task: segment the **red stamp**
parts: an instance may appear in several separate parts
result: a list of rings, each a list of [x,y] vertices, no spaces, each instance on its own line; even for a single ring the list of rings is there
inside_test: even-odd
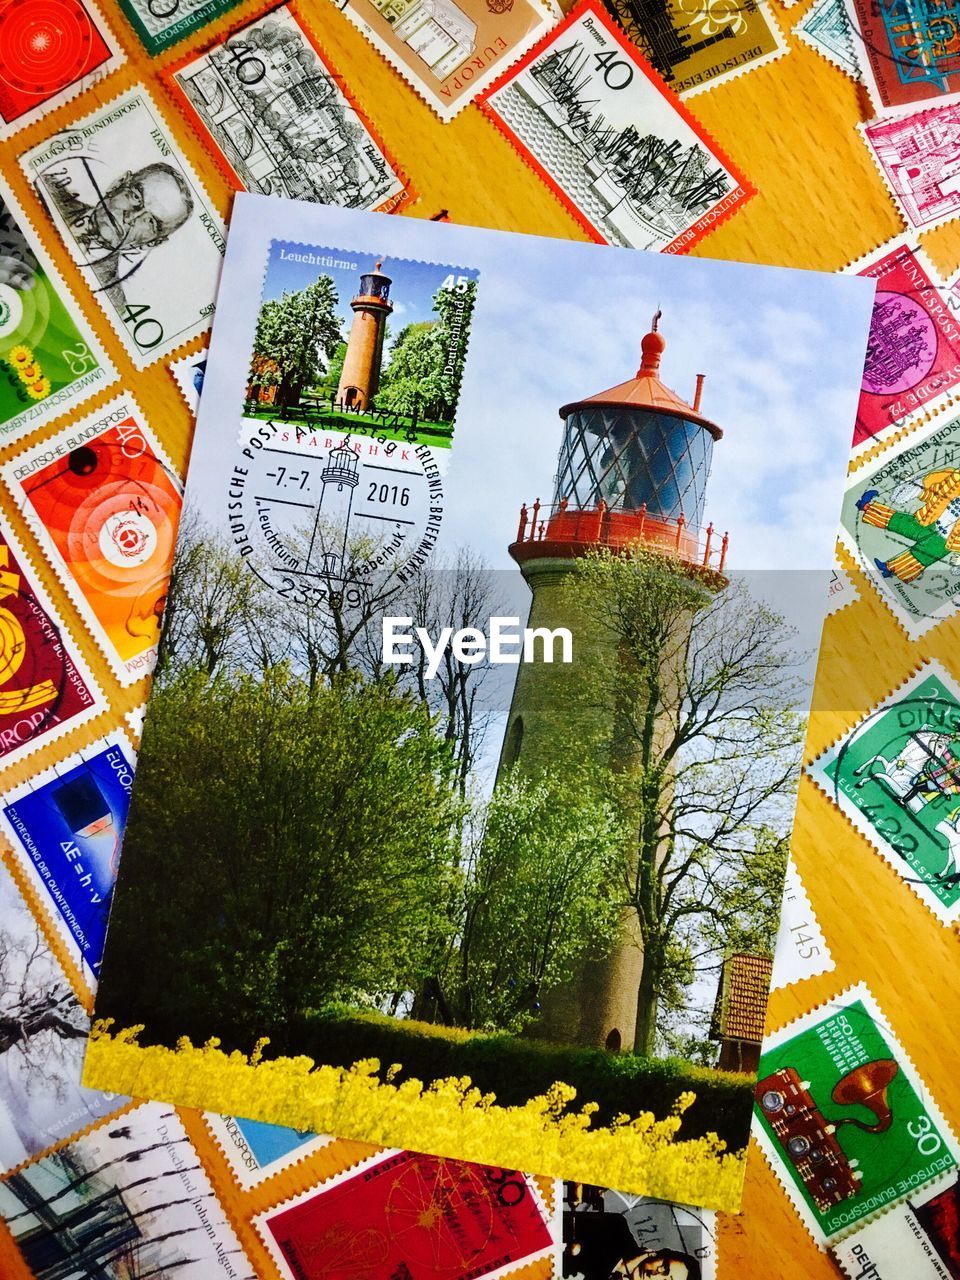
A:
[[[51,602],[27,565],[26,559],[7,527],[0,522],[0,767],[12,764],[43,743],[57,737],[103,711],[107,706],[86,666],[71,647]]]
[[[850,267],[849,272],[876,280],[877,289],[868,340],[853,442],[854,453],[862,452],[923,411],[937,407],[960,383],[960,328],[946,295],[935,282],[937,274],[910,233],[899,237]]]
[[[947,104],[887,120],[875,120],[858,126],[872,152],[896,204],[909,224],[919,229],[928,229],[960,215],[960,102]]]
[[[522,1173],[404,1151],[379,1155],[257,1218],[257,1225],[286,1280],[432,1280],[489,1280],[509,1274],[515,1267],[549,1255],[552,1244],[545,1211],[532,1180]]]
[[[868,91],[877,110],[929,103],[960,91],[960,31],[952,5],[945,7],[941,0],[885,0],[880,5],[874,0],[847,0],[847,10],[852,34]]]
[[[88,0],[0,0],[0,137],[11,133],[58,106],[119,65],[122,57],[101,16]]]

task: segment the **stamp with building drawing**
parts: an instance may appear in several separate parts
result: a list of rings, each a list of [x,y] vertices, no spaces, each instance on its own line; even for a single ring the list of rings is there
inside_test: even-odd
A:
[[[960,590],[960,418],[946,412],[914,431],[853,473],[843,501],[840,541],[911,639],[916,639],[956,612],[956,600]]]
[[[284,4],[221,38],[199,55],[193,54],[167,72],[168,83],[202,136],[207,139],[226,178],[244,190],[385,212],[399,209],[413,197],[370,123],[301,21]]]
[[[874,289],[859,277],[806,275],[490,231],[239,194],[190,463],[162,663],[152,691],[97,998],[97,1016],[148,1029],[150,1049],[98,1035],[87,1057],[88,1082],[118,1081],[135,1063],[139,1088],[258,1122],[529,1170],[688,1204],[731,1205],[739,1198],[812,664],[792,660],[819,641],[829,572],[774,573],[785,545],[794,571],[832,563],[836,515],[817,496],[832,476],[840,503]],[[787,308],[817,356],[780,364],[773,316]],[[809,452],[786,448],[812,378],[825,393]],[[766,714],[740,718],[704,691],[734,678]],[[298,1240],[317,1240],[325,1191],[291,1221]],[[657,818],[644,823],[637,793],[646,785]],[[189,896],[199,877],[222,913]],[[653,922],[644,885],[660,884]],[[429,522],[415,545],[404,522]]]
[[[869,449],[922,414],[928,414],[944,404],[960,382],[960,327],[954,318],[946,293],[939,288],[937,271],[921,249],[915,233],[905,233],[847,269],[877,281],[877,292],[864,369],[862,389],[853,443],[855,456]]]
[[[943,922],[953,922],[960,912],[960,687],[937,663],[928,663],[807,768],[811,776],[856,827]]]
[[[889,118],[881,117],[857,126],[874,158],[895,203],[909,226],[921,230],[928,230],[958,216],[960,212],[960,185],[957,181],[957,164],[953,143],[960,118],[960,103],[949,101],[942,105]]]
[[[137,84],[98,109],[41,142],[20,157],[21,167],[83,278],[137,367],[141,369],[206,329],[210,325],[225,245],[223,222],[145,88]],[[176,267],[187,260],[192,268],[186,275]]]
[[[743,3],[731,4],[707,0],[695,5],[684,4],[682,0],[669,0],[665,4],[650,0],[605,0],[607,9],[670,87],[682,97],[716,86],[731,78],[766,64],[784,53],[787,47],[768,5],[762,0],[747,0]]]
[[[449,121],[556,23],[559,10],[546,0],[440,0],[337,0],[338,7],[443,120]]]
[[[754,191],[685,108],[666,93],[659,75],[608,16],[599,0],[581,0],[564,21],[482,95],[480,105],[595,241],[609,244],[670,252],[684,252],[751,195]]]
[[[861,983],[766,1038],[756,1086],[755,1137],[814,1240],[822,1247],[840,1240],[882,1210],[908,1198],[957,1167],[960,1147],[870,992]]]
[[[842,0],[817,0],[793,28],[794,33],[857,82],[862,82],[862,74],[854,46],[854,39],[849,20]]]

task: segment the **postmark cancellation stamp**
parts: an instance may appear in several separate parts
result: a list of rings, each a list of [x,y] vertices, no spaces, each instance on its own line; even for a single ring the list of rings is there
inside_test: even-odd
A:
[[[31,149],[20,158],[21,165],[83,277],[138,368],[145,367],[209,327],[225,247],[224,224],[145,88],[137,84],[109,103]]]
[[[941,921],[948,924],[960,917],[960,688],[936,662],[929,662],[809,766],[809,775]]]
[[[950,1130],[869,991],[861,983],[765,1039],[755,1089],[755,1137],[814,1240],[821,1248],[834,1243],[889,1206],[906,1198],[957,1167],[959,1150]]]

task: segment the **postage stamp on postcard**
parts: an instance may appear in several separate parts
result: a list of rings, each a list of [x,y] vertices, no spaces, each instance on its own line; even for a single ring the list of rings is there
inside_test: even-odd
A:
[[[912,640],[955,613],[960,586],[960,416],[945,413],[917,429],[853,473],[846,490],[842,508],[840,540]]]
[[[17,455],[0,469],[3,479],[121,683],[127,686],[150,673],[154,665],[181,504],[181,485],[170,460],[145,423],[142,412],[129,395],[125,393],[80,421]]]
[[[853,441],[855,457],[913,419],[940,406],[960,382],[960,327],[938,282],[938,273],[919,245],[916,233],[906,233],[850,266],[848,272],[876,280],[877,286]]]
[[[205,343],[198,351],[191,355],[185,356],[171,363],[168,367],[193,417],[197,416],[208,354],[208,347]]]
[[[0,439],[4,443],[44,425],[56,417],[77,407],[84,399],[112,381],[117,374],[74,301],[72,294],[43,248],[21,207],[7,186],[0,181]]]
[[[811,777],[941,920],[948,923],[960,916],[960,688],[935,661],[928,663],[807,767]]]
[[[107,76],[125,60],[107,24],[93,0],[45,0],[41,5],[34,0],[0,0],[0,138],[5,138],[51,111]]]
[[[864,82],[873,105],[879,111],[909,107],[960,93],[960,28],[951,9],[946,10],[935,0],[845,0],[847,15]]]
[[[960,1275],[960,1236],[957,1231],[960,1218],[960,1183],[955,1172],[946,1178],[913,1194],[904,1202],[836,1245],[832,1253],[850,1280],[935,1280],[956,1280]]]
[[[794,33],[857,82],[862,82],[862,74],[856,54],[849,19],[842,0],[816,0],[816,2],[793,28]]]
[[[39,746],[54,740],[106,710],[107,703],[88,668],[65,631],[62,622],[9,527],[0,518],[0,768],[16,763]]]
[[[866,987],[861,983],[765,1038],[755,1090],[754,1134],[776,1174],[817,1244],[824,1247],[847,1235],[882,1209],[904,1199],[957,1166],[960,1151],[940,1112]]]
[[[787,864],[781,915],[770,986],[771,990],[779,989],[810,977],[831,971],[835,966],[823,933],[814,915],[812,907],[794,862],[790,857]]]
[[[436,0],[336,0],[338,7],[438,115],[448,122],[556,23],[558,13],[542,0]]]
[[[218,1146],[224,1154],[238,1182],[245,1188],[250,1188],[334,1141],[331,1136],[235,1117],[205,1113],[204,1118]]]
[[[582,0],[565,20],[480,98],[480,105],[546,182],[575,219],[597,242],[658,251],[685,252],[754,192],[683,106],[669,97],[657,75],[606,13],[599,0]]]
[[[765,0],[742,0],[738,3],[713,0],[696,0],[692,5],[678,0],[604,0],[608,11],[645,55],[670,87],[682,97],[713,87],[781,56],[788,48]]]
[[[254,1221],[285,1280],[318,1280],[325,1276],[412,1276],[429,1273],[434,1280],[495,1280],[530,1262],[551,1256],[552,1242],[545,1208],[533,1180],[522,1173],[404,1151],[379,1154],[259,1216]]]
[[[4,1042],[8,1047],[0,1076],[0,1175],[127,1103],[127,1098],[82,1087],[80,1077],[90,1021],[6,866],[0,861],[0,909],[5,943],[4,974],[8,988],[4,1006]]]
[[[479,278],[477,269],[397,258],[383,264],[350,250],[275,241],[270,245],[243,409],[244,427],[224,492],[233,540],[248,566],[292,603],[319,602],[332,585],[409,572],[424,561],[437,540],[444,512],[444,485]],[[315,363],[305,384],[299,342],[291,348],[287,334],[310,326]],[[407,321],[394,335],[386,335],[385,325],[396,309]],[[418,376],[408,376],[415,360]]]
[[[235,6],[240,0],[119,0],[120,6],[149,54],[153,57],[198,30]]]
[[[716,1212],[578,1183],[557,1181],[554,1186],[554,1233],[561,1250],[555,1271],[558,1280],[581,1280],[585,1277],[614,1276],[635,1277],[668,1276],[683,1280],[715,1280],[717,1251]]]
[[[413,197],[369,121],[345,90],[342,79],[289,8],[284,4],[220,39],[202,54],[191,56],[167,73],[168,83],[201,135],[210,142],[216,161],[230,182],[244,190],[349,207],[387,212],[400,208]]]
[[[178,1116],[170,1106],[146,1102],[111,1119],[24,1168],[0,1184],[0,1209],[29,1265],[39,1272],[41,1260],[68,1256],[72,1266],[83,1246],[82,1271],[74,1267],[73,1275],[120,1274],[112,1263],[118,1258],[133,1258],[140,1275],[176,1276],[178,1280],[256,1280],[256,1276]]]
[[[897,206],[910,226],[920,229],[928,229],[960,215],[960,184],[957,180],[960,164],[957,158],[956,141],[960,128],[960,103],[949,102],[940,106],[889,119],[877,119],[858,126],[873,155]]]
[[[91,988],[95,990],[135,768],[135,755],[123,731],[115,731],[7,793],[0,808],[0,824],[17,858],[36,887],[40,898]]]
[[[145,88],[138,85],[26,152],[19,160],[68,250],[138,368],[143,368],[210,326],[225,244],[223,223]]]

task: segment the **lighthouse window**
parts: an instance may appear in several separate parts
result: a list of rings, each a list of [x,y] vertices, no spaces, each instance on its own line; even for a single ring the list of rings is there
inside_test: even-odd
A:
[[[569,415],[559,461],[556,501],[566,497],[571,504],[582,509],[594,509],[602,498],[608,507],[621,510],[639,510],[644,504],[653,516],[675,519],[682,513],[688,524],[702,523],[706,482],[709,474],[713,442],[711,434],[697,423],[667,414],[636,413],[624,408],[606,406],[598,408],[584,408]]]
[[[513,766],[519,758],[522,744],[524,728],[522,716],[517,716],[511,724],[503,755],[505,765],[509,767]]]

